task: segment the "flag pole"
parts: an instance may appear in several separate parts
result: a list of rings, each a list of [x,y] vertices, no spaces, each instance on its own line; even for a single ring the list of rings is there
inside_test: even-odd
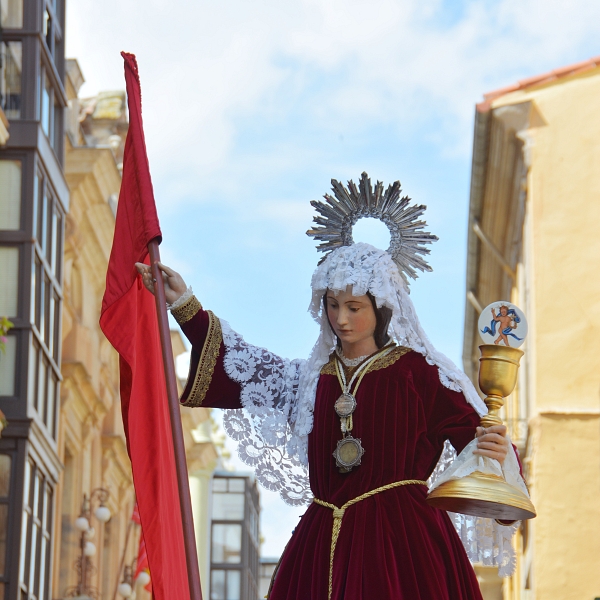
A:
[[[196,545],[187,466],[181,419],[173,354],[167,313],[163,277],[158,265],[160,261],[159,242],[156,237],[148,243],[152,275],[155,285],[155,294],[158,323],[162,351],[169,409],[180,503],[190,596],[190,600],[202,600],[197,550]]]

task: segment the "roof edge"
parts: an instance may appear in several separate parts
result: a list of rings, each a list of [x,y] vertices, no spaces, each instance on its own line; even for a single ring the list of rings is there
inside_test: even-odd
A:
[[[593,69],[600,66],[600,55],[587,60],[569,65],[538,75],[521,80],[514,84],[497,89],[483,94],[484,100],[476,105],[476,109],[478,113],[484,113],[489,111],[494,100],[502,96],[513,92],[527,89],[536,86],[545,84],[566,77],[579,74]]]

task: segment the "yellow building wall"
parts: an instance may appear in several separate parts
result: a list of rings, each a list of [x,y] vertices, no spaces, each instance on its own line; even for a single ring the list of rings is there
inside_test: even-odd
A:
[[[536,112],[525,135],[530,163],[527,194],[528,212],[525,230],[524,289],[515,290],[515,301],[522,300],[530,325],[519,393],[527,398],[529,416],[527,474],[538,516],[530,525],[524,560],[533,561],[532,576],[525,593],[525,581],[514,581],[510,586],[514,591],[504,597],[543,600],[593,600],[600,595],[600,238],[598,231],[600,220],[600,68],[500,97],[492,104],[492,108],[532,101]]]

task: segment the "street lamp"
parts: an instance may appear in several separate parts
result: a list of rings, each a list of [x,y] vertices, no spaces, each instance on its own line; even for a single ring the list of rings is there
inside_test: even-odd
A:
[[[118,594],[124,598],[131,600],[135,599],[135,590],[136,584],[145,587],[150,582],[151,578],[148,572],[143,569],[134,581],[134,575],[136,568],[137,556],[133,561],[131,565],[126,565],[123,570],[123,578],[117,589]]]
[[[97,571],[90,559],[96,554],[97,549],[92,540],[95,535],[95,529],[90,524],[92,516],[101,523],[105,523],[111,519],[110,509],[105,505],[110,494],[107,489],[101,488],[96,488],[88,495],[84,493],[80,514],[74,522],[75,529],[80,532],[80,554],[74,564],[78,574],[78,583],[66,591],[65,598],[97,599],[98,590],[90,585],[90,577]],[[97,502],[98,506],[92,514],[92,506]]]

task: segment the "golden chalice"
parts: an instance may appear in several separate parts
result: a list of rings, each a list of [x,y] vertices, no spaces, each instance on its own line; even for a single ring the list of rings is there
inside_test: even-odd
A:
[[[515,486],[510,484],[501,475],[474,470],[470,474],[458,479],[450,479],[432,490],[427,499],[432,506],[452,512],[507,521],[530,519],[536,516],[535,509],[527,495]],[[508,346],[495,344],[479,345],[480,353],[479,386],[482,392],[486,394],[485,403],[489,411],[481,420],[481,426],[485,428],[494,425],[501,425],[502,421],[498,414],[504,403],[504,398],[512,393],[516,384],[520,358],[525,354],[520,349]]]

